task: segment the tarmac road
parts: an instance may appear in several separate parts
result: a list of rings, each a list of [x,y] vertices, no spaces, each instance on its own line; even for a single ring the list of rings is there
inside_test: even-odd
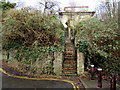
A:
[[[47,89],[47,88],[52,90],[53,89],[57,88],[55,89],[59,90],[57,89],[63,89],[61,88],[65,89],[66,88],[67,89],[74,90],[74,89],[71,83],[66,82],[62,81],[48,80],[33,80],[21,79],[8,76],[2,73],[2,90],[40,90]]]

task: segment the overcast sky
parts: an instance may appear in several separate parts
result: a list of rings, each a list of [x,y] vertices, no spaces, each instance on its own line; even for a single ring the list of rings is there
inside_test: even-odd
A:
[[[75,2],[77,6],[90,6],[88,7],[92,10],[96,7],[97,3],[98,0],[55,0],[61,3],[60,5],[62,9],[63,8],[66,6],[69,6],[69,2]],[[26,4],[26,5],[30,5],[35,6],[37,4],[38,0],[31,0],[31,3],[30,0],[25,0]]]
[[[57,1],[61,3],[60,6],[62,9],[67,6],[69,6],[70,1],[71,2],[76,3],[77,6],[89,6],[89,10],[92,10],[90,11],[95,10],[95,8],[99,5],[101,1],[106,1],[106,0],[55,0],[53,1]],[[24,6],[31,6],[35,8],[38,8],[38,2],[42,0],[7,0],[5,1],[16,2],[14,3],[18,2],[22,2],[26,5]],[[111,1],[112,0],[108,0],[107,1]],[[116,1],[120,1],[120,0],[116,0]],[[1,1],[2,0],[0,0],[0,1]]]
[[[57,1],[61,3],[60,6],[62,9],[67,6],[69,6],[70,1],[71,2],[73,2],[77,5],[75,6],[89,6],[89,10],[92,10],[90,11],[94,10],[95,10],[95,9],[98,5],[100,1],[101,0],[55,0],[53,1]],[[25,6],[31,6],[37,8],[38,1],[41,1],[39,0],[7,0],[5,1],[16,2],[21,2],[25,3]]]

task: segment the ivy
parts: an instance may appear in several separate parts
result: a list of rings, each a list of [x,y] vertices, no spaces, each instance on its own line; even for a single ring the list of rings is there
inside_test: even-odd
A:
[[[77,43],[76,49],[77,48],[79,48],[79,51],[83,53],[87,52],[87,47],[88,49],[89,43],[87,41],[83,40],[79,40]]]
[[[119,39],[120,37],[118,33],[118,28],[117,20],[111,20],[102,21],[98,19],[94,18],[90,18],[92,19],[82,21],[78,23],[76,27],[77,31],[77,35],[75,35],[81,39],[77,44],[82,47],[79,47],[81,53],[82,51],[85,55],[85,58],[87,62],[89,59],[91,64],[95,64],[98,67],[102,67],[106,72],[109,71],[109,73],[114,72],[118,73],[119,75],[120,69],[120,65],[117,63],[120,63],[120,56],[119,52],[120,46],[120,41]],[[85,41],[90,43],[88,45],[87,47]],[[86,61],[85,63],[87,63]],[[84,53],[85,52],[87,53]]]
[[[36,49],[40,52],[64,52],[64,46],[59,46],[61,47],[39,47]]]

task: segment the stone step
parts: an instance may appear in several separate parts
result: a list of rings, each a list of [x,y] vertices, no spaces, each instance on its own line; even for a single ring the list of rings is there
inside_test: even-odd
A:
[[[71,43],[71,41],[70,40],[66,40],[65,43]]]
[[[63,74],[76,74],[78,72],[64,72],[63,70]]]
[[[64,57],[77,57],[73,54],[64,54]]]
[[[66,54],[64,58],[77,58],[75,56],[67,55]]]
[[[65,51],[65,53],[63,54],[67,55],[71,55],[71,54],[75,56],[75,51]]]
[[[65,50],[65,53],[72,53],[72,54],[76,51],[72,50]]]
[[[63,71],[63,74],[76,74],[77,72],[76,71],[72,72],[74,71]]]
[[[74,55],[75,57],[75,53],[72,51],[71,53],[70,51],[68,52],[65,51],[65,55]]]
[[[66,59],[65,58],[64,62],[77,62],[73,59],[68,59],[70,60]]]
[[[69,64],[63,64],[63,68],[68,68],[66,67],[71,68],[77,68],[76,65],[77,64],[71,64],[73,65]]]
[[[70,41],[66,41],[65,44],[66,45],[71,45],[71,42]]]
[[[77,58],[74,56],[66,56],[63,58]]]
[[[66,56],[70,57],[71,56],[75,56],[75,54],[69,53],[65,53],[64,55],[66,58]]]
[[[70,50],[65,50],[65,52],[69,52],[67,51],[71,52],[74,52],[76,50],[72,50],[68,49]]]
[[[66,59],[70,60],[69,59],[71,60],[72,59],[76,61],[76,57],[72,56],[66,56],[64,57],[65,61]]]
[[[64,76],[77,76],[76,72],[75,74],[61,74]]]
[[[76,73],[76,70],[69,70],[65,69],[67,70],[63,70],[63,72],[68,73]]]
[[[67,61],[70,60],[71,61],[72,60],[76,61],[76,58],[71,58],[67,57],[69,58],[64,58],[64,62],[66,59]]]
[[[76,71],[78,69],[74,68],[63,68],[64,71],[68,70],[69,72],[69,70],[72,71]]]
[[[71,41],[68,40],[64,42],[67,44],[71,44]]]
[[[74,48],[74,46],[69,44],[66,44],[65,47],[68,48]]]
[[[76,61],[64,61],[63,64],[70,64],[68,65],[76,64]]]
[[[75,55],[67,54],[65,52],[64,56],[67,57],[77,57]]]
[[[76,51],[73,49],[65,49],[65,51]]]
[[[74,55],[74,51],[66,51],[66,54],[69,54]]]
[[[76,61],[64,61],[63,64],[70,64],[68,65],[76,64]]]
[[[72,61],[64,61],[63,65],[66,64],[71,64],[69,65],[73,64],[76,64],[76,62]]]
[[[73,47],[73,44],[69,43],[65,43],[65,47],[68,46]]]
[[[78,64],[76,62],[64,61],[63,63],[63,67],[64,65],[67,66],[65,65],[70,66],[76,66]]]
[[[75,55],[65,54],[64,53],[64,57],[77,57]]]
[[[63,71],[63,75],[69,75],[74,76],[72,75],[77,75],[77,66],[76,61],[75,50],[73,45],[70,40],[71,39],[67,39],[65,42],[65,50],[64,57],[63,66],[62,71],[63,69],[62,73]]]
[[[72,63],[66,62],[65,63],[64,61],[63,66],[65,65],[66,66],[71,66],[69,67],[73,66],[77,66],[76,65],[75,61],[74,63],[70,62]]]
[[[64,67],[61,69],[77,69],[76,66],[74,67]]]
[[[70,49],[70,48],[74,49],[74,46],[72,45],[65,45],[66,48]]]
[[[75,60],[77,58],[75,57],[64,57],[64,60]]]
[[[74,53],[76,51],[72,50],[65,50],[65,53],[70,52],[70,53]]]

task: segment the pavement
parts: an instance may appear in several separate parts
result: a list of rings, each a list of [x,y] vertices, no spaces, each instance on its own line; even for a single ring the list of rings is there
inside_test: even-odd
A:
[[[80,78],[80,80],[85,88],[87,90],[110,90],[110,82],[105,80],[102,80],[102,88],[99,88],[98,85],[98,80],[97,79],[93,80],[86,78],[88,79],[84,78],[85,79]],[[120,88],[116,88],[116,90],[120,90]]]
[[[98,88],[98,80],[94,80],[86,79],[80,79],[80,80],[83,84],[86,89],[93,89],[91,88],[96,89],[109,89],[110,87],[108,86],[110,86],[108,82],[104,80],[102,80],[102,88]]]

